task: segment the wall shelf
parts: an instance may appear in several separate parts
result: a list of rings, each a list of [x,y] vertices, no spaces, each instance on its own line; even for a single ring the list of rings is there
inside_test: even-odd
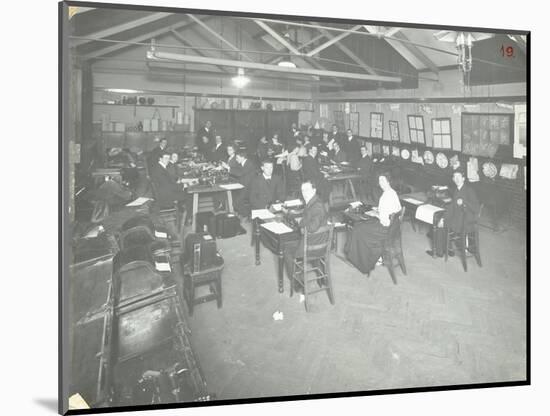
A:
[[[110,103],[106,103],[94,102],[93,105],[115,106],[138,107],[159,108],[179,108],[179,106],[169,105],[161,105],[151,104],[153,105],[145,104],[121,104],[113,103],[115,104]]]

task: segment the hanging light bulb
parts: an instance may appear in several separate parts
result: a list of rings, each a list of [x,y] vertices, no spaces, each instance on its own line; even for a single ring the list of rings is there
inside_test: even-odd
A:
[[[246,77],[244,73],[244,69],[242,68],[238,68],[238,71],[237,76],[233,77],[232,80],[233,85],[240,89],[245,87],[250,81],[250,78]]]
[[[458,63],[464,73],[470,72],[472,68],[472,55],[471,51],[472,47],[472,35],[469,33],[459,32],[456,38],[456,44],[458,52]]]

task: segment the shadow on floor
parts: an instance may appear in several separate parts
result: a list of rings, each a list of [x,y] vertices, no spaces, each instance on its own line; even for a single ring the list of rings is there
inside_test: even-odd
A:
[[[55,413],[57,413],[58,409],[58,400],[54,398],[36,398],[35,397],[34,402],[40,405],[46,409],[51,411]]]

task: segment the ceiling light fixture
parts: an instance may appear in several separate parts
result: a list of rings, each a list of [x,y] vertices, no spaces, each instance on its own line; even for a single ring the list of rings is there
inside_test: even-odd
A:
[[[104,91],[115,93],[126,94],[142,93],[144,91],[139,90],[129,89],[108,88]]]
[[[277,64],[280,67],[292,68],[296,68],[297,67],[295,63],[291,60],[290,56],[287,56]]]
[[[250,78],[246,77],[244,73],[244,69],[242,68],[238,68],[238,72],[237,76],[233,77],[232,80],[233,85],[237,87],[239,89],[243,88],[250,82]]]

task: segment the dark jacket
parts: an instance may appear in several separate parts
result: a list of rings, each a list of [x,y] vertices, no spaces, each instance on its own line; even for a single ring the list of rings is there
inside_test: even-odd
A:
[[[155,199],[161,208],[172,207],[175,201],[181,201],[186,199],[186,195],[183,191],[182,186],[177,184],[176,180],[171,176],[167,169],[158,163],[151,168],[151,179],[153,186]]]
[[[283,201],[285,197],[283,182],[280,177],[273,175],[268,182],[262,174],[258,174],[253,180],[251,184],[250,196],[249,197],[252,209],[262,209],[266,208],[271,204],[277,201]]]
[[[228,157],[226,158],[226,162],[229,166],[230,171],[232,169],[240,167],[236,159],[236,158],[235,154],[234,156],[230,158]]]
[[[337,154],[334,151],[331,157],[331,161],[332,160],[336,163],[348,162],[347,161],[347,156],[344,150],[341,149]]]
[[[214,141],[214,132],[212,127],[207,131],[205,127],[203,125],[197,132],[196,138],[196,142],[195,142],[197,146],[200,146],[202,142],[202,137],[205,136],[209,138],[209,144],[212,144]]]
[[[322,236],[311,234],[318,232],[321,227],[327,225],[328,221],[328,213],[322,200],[316,195],[306,204],[300,226],[308,232],[308,246],[318,244],[322,242]],[[303,256],[304,239],[302,237],[299,243],[296,255],[297,258]],[[308,255],[323,254],[320,252],[308,252]]]
[[[453,231],[460,232],[464,223],[465,232],[471,232],[474,230],[480,208],[480,204],[474,189],[469,184],[465,183],[460,190],[456,189],[451,203],[446,207],[445,218],[445,225]],[[463,200],[463,205],[459,206],[456,201],[460,198]]]
[[[374,166],[370,156],[366,155],[365,157],[361,157],[355,164],[356,167],[361,175],[363,179],[367,179],[367,180],[372,178],[374,171]]]
[[[227,158],[227,151],[226,146],[222,143],[217,149],[214,145],[214,149],[212,155],[212,161],[218,162],[221,161],[225,161]]]
[[[350,141],[347,137],[343,139],[343,150],[347,156],[347,160],[351,163],[356,163],[361,157],[360,148],[361,146],[357,138],[353,137]]]
[[[251,160],[246,159],[244,165],[237,164],[237,165],[230,169],[230,175],[236,178],[245,188],[250,189],[252,181],[257,174],[257,170],[255,166]]]
[[[310,181],[317,187],[324,178],[323,174],[321,172],[319,164],[317,160],[312,157],[313,156],[308,155],[302,159],[302,165],[303,177],[305,181]]]

